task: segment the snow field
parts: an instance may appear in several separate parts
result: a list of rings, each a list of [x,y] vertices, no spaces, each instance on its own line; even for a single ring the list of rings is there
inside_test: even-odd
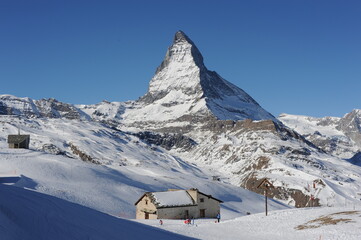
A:
[[[361,234],[361,208],[356,209],[350,208],[329,208],[316,208],[294,209],[275,211],[270,212],[267,217],[262,213],[237,218],[229,220],[223,220],[219,223],[215,223],[214,219],[195,220],[195,225],[187,225],[179,220],[163,220],[162,227],[157,220],[153,220],[147,221],[143,220],[139,222],[170,231],[192,237],[201,239],[214,240],[222,239],[263,240],[275,239],[280,240],[287,240],[291,239],[296,240],[312,239],[333,240],[356,240],[360,238]]]

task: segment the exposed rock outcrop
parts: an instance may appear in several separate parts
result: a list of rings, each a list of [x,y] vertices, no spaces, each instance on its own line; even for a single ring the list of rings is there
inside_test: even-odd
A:
[[[86,153],[82,151],[76,146],[72,143],[69,143],[69,146],[73,154],[74,154],[80,157],[80,159],[86,162],[89,162],[95,164],[100,164],[102,163],[92,157]]]
[[[147,132],[140,132],[133,134],[143,141],[149,144],[153,144],[159,146],[160,146],[168,150],[175,148],[181,149],[185,151],[188,151],[192,149],[196,144],[196,142],[190,138],[180,134],[161,134],[145,131]]]

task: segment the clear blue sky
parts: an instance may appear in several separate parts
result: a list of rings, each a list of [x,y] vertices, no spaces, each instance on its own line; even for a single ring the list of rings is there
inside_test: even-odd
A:
[[[213,1],[209,0],[153,1],[62,0],[0,0],[0,93],[36,99],[52,97],[64,102],[76,104],[94,104],[103,100],[114,101],[135,100],[147,91],[149,81],[163,58],[177,30],[182,30],[192,39],[203,54],[208,69],[217,71],[221,76],[246,91],[267,110],[276,116],[282,112],[320,117],[325,116],[340,116],[356,108],[361,108],[361,1],[305,0],[246,0]]]

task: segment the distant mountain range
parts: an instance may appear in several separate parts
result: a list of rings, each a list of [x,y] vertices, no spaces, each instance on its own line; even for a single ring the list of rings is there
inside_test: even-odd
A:
[[[335,117],[313,118],[313,117],[282,114],[278,117],[284,124],[300,133],[308,140],[326,152],[333,155],[343,158],[350,158],[358,152],[361,148],[361,110],[356,109],[341,118]]]
[[[341,118],[330,117],[318,118],[282,114],[278,119],[262,108],[254,99],[241,89],[224,79],[215,72],[209,70],[205,67],[201,53],[187,35],[180,31],[175,34],[172,45],[168,49],[165,57],[150,82],[148,92],[136,101],[122,102],[103,102],[93,105],[74,105],[60,102],[54,99],[35,100],[7,95],[0,95],[0,114],[6,116],[7,123],[22,128],[22,123],[27,124],[27,132],[34,128],[42,128],[46,124],[51,129],[51,119],[56,119],[58,127],[59,121],[94,122],[114,132],[111,138],[128,137],[147,144],[156,153],[160,148],[169,155],[185,163],[208,169],[225,181],[258,193],[263,193],[262,189],[257,188],[259,181],[267,177],[275,187],[269,191],[271,197],[297,207],[342,204],[346,201],[359,202],[361,197],[361,168],[356,158],[351,158],[361,149],[361,110],[355,110]],[[69,136],[57,136],[57,141],[52,141],[52,136],[45,132],[36,132],[46,140],[31,143],[33,148],[50,152],[49,147],[68,156],[84,159],[92,159],[94,164],[104,164],[114,156],[126,158],[126,154],[116,151],[116,139],[111,148],[98,148],[97,152],[90,150],[95,147],[87,134],[93,134],[90,130],[82,134],[82,138],[70,144],[68,140]],[[101,155],[106,155],[108,160],[101,159]],[[134,147],[133,151],[143,151]],[[130,164],[125,159],[122,164]],[[18,119],[12,123],[11,118]],[[28,123],[33,120],[33,125]]]

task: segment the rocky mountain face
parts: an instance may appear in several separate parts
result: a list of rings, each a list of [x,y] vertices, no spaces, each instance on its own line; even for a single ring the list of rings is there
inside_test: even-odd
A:
[[[71,119],[75,121],[91,121],[100,122],[112,130],[122,132],[122,136],[129,136],[149,145],[152,150],[156,152],[161,148],[174,158],[208,169],[223,181],[263,194],[263,189],[257,188],[260,180],[267,177],[274,186],[269,196],[298,207],[324,205],[334,205],[348,201],[357,201],[361,192],[361,169],[351,161],[342,160],[340,156],[353,155],[359,148],[355,144],[359,136],[357,132],[360,128],[358,111],[342,119],[335,118],[315,119],[297,118],[284,116],[277,119],[265,110],[248,94],[204,66],[203,58],[198,48],[183,32],[178,31],[163,60],[150,82],[148,92],[137,100],[121,103],[104,101],[95,105],[73,105],[61,103],[53,99],[35,101],[27,98],[22,99],[6,95],[0,97],[0,114],[40,118]],[[82,150],[81,155],[91,159],[99,159]],[[60,151],[74,151],[74,149],[67,150],[60,146],[52,146],[52,150],[58,147]],[[310,128],[307,122],[313,123]],[[296,121],[302,121],[302,125]]]
[[[333,117],[316,118],[304,116],[282,114],[279,118],[283,123],[301,134],[308,140],[329,154],[343,158],[350,158],[355,154],[361,150],[361,110],[354,110],[341,118]]]
[[[347,114],[342,118],[341,118],[339,123],[337,127],[337,129],[341,131],[354,142],[359,149],[361,149],[361,110],[357,109],[359,110],[354,110],[351,112]]]
[[[86,114],[83,114],[81,110],[70,104],[60,102],[55,99],[50,98],[50,99],[33,100],[29,98],[19,98],[14,96],[8,95],[0,95],[0,115],[17,115],[29,117],[34,117],[57,118],[76,119],[87,118]]]

